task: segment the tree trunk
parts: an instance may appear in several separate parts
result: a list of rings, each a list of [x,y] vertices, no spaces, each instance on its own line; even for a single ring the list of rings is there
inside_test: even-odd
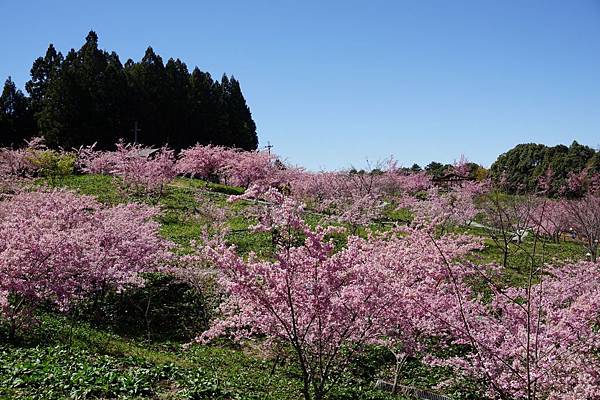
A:
[[[151,340],[151,325],[149,315],[151,300],[151,296],[148,296],[147,301],[146,307],[145,309],[144,316],[146,327],[146,333],[148,342],[152,341]]]
[[[272,367],[270,374],[270,376],[273,376],[275,372],[279,359],[279,354],[277,354]]]
[[[16,338],[16,322],[14,318],[12,318],[10,322],[9,331],[9,340],[10,342],[14,342]]]
[[[310,383],[308,379],[308,377],[303,377],[303,387],[302,391],[304,399],[305,400],[312,400],[312,398],[310,392]]]
[[[406,357],[405,355],[399,356],[401,355],[397,355],[396,358],[396,362],[394,380],[392,389],[392,393],[395,394],[397,393],[397,389],[400,377],[400,373],[403,365],[405,361]]]

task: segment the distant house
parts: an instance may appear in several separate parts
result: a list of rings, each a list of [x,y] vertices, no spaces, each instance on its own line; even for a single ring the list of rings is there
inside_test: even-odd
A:
[[[452,187],[461,186],[464,182],[476,180],[472,177],[467,176],[459,175],[453,172],[449,172],[441,176],[432,178],[434,184],[444,187]]]

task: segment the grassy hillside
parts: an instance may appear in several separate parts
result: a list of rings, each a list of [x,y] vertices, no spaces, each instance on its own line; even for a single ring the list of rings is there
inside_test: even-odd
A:
[[[224,399],[299,399],[300,376],[284,349],[277,355],[266,351],[258,340],[241,346],[225,342],[214,345],[200,345],[184,346],[202,329],[208,306],[183,287],[162,277],[151,277],[147,287],[126,295],[115,294],[104,299],[104,304],[89,306],[99,315],[87,316],[80,315],[60,316],[44,310],[37,317],[37,324],[15,344],[0,339],[0,398],[54,399],[69,398],[89,398]],[[197,211],[203,201],[235,211],[250,207],[251,203],[227,203],[227,195],[242,193],[241,189],[180,178],[168,187],[159,199],[132,196],[120,191],[112,177],[81,175],[36,183],[72,189],[80,193],[96,196],[100,201],[112,204],[136,201],[154,204],[161,208],[159,219],[162,235],[180,246],[179,251],[185,252],[190,240],[198,238],[203,222]],[[355,361],[350,375],[341,378],[329,397],[333,399],[384,399],[392,397],[371,387],[378,377],[390,378],[393,362],[391,355],[375,347]],[[228,222],[231,230],[227,240],[238,246],[242,253],[255,252],[268,257],[272,245],[268,234],[251,233],[247,228],[255,221],[234,214]],[[443,381],[448,374],[446,370],[426,367],[416,359],[410,359],[403,375],[402,383],[423,387],[431,387]],[[523,243],[523,249],[515,248],[506,280],[514,284],[523,283],[523,273],[529,261],[525,252],[532,243]],[[500,260],[501,253],[482,228],[466,227],[459,231],[485,237],[486,249],[473,255],[474,260],[482,263]],[[561,260],[582,258],[583,252],[575,243],[547,244],[545,258]],[[477,383],[465,382],[459,387],[452,387],[445,390],[454,399],[472,399],[481,398]],[[391,216],[405,219],[406,213],[401,212]],[[310,215],[311,221],[317,223],[319,215]],[[146,300],[148,305],[145,314],[140,311]],[[118,309],[129,317],[116,317]],[[148,329],[150,321],[159,328]]]

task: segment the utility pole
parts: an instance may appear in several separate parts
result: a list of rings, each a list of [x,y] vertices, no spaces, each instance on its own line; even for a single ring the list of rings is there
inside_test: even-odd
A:
[[[268,150],[268,154],[271,155],[271,148],[275,147],[269,143],[271,142],[269,141],[268,141],[266,146],[264,147]]]
[[[141,129],[138,128],[138,122],[137,119],[134,123],[134,127],[132,130],[134,133],[134,144],[137,144],[138,142],[138,133],[141,132]]]

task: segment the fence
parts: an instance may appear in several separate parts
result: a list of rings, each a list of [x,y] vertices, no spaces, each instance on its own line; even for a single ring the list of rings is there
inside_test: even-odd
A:
[[[382,380],[378,380],[374,386],[378,389],[390,392],[407,396],[417,399],[426,400],[452,400],[448,397],[431,392],[408,386],[401,385],[397,385],[395,392],[394,392],[394,388],[392,383],[386,382]]]

